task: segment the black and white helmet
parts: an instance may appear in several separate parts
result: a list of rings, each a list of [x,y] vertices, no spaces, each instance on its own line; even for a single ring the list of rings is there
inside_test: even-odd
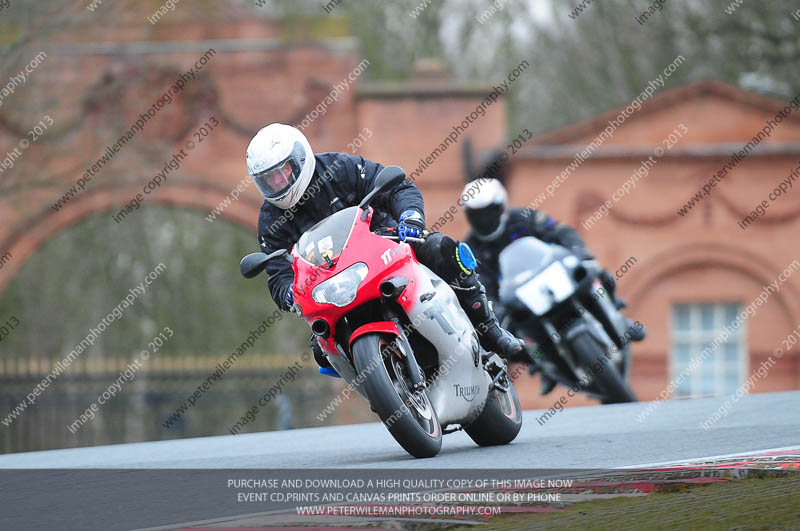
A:
[[[465,213],[477,237],[484,240],[492,240],[498,237],[505,229],[507,217],[505,213],[508,197],[506,190],[500,181],[496,179],[479,179],[466,184],[461,197],[468,197],[463,206]]]
[[[250,142],[246,152],[246,159],[248,170],[260,192],[267,201],[283,209],[291,208],[298,202],[308,186],[315,169],[315,158],[309,142],[300,130],[294,127],[278,123],[273,123],[261,129]]]

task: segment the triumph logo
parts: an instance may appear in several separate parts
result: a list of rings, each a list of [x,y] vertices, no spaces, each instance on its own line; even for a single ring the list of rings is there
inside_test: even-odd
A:
[[[466,401],[470,402],[475,399],[480,389],[480,385],[466,386],[462,386],[458,384],[454,384],[455,394],[458,397],[463,397]]]

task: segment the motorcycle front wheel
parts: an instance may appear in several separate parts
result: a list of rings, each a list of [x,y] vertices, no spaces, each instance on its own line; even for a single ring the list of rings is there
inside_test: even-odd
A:
[[[592,371],[592,385],[597,393],[601,396],[603,404],[608,404],[636,402],[637,398],[628,384],[618,370],[615,364],[609,362],[605,357],[605,352],[598,342],[588,333],[581,333],[571,342],[579,365],[587,372]],[[593,367],[599,367],[595,372]]]
[[[353,359],[357,372],[363,379],[363,388],[372,408],[377,414],[392,436],[411,455],[418,458],[433,457],[439,453],[442,443],[442,429],[435,411],[425,390],[412,390],[404,360],[399,356],[394,340],[380,334],[366,334],[356,339],[352,346]]]

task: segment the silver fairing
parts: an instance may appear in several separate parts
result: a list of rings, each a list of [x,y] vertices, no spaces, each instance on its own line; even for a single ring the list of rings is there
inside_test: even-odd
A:
[[[492,380],[481,364],[481,351],[475,330],[459,303],[451,287],[424,265],[415,264],[419,269],[416,279],[419,284],[417,292],[420,296],[427,294],[434,294],[417,301],[408,315],[410,322],[437,350],[439,357],[439,367],[426,391],[443,427],[452,424],[465,425],[474,420],[482,412]],[[363,396],[362,381],[345,355],[327,357],[337,372]]]
[[[424,297],[414,305],[408,316],[412,324],[436,348],[439,355],[439,367],[436,376],[428,388],[428,395],[442,425],[455,424],[468,424],[482,412],[488,393],[491,380],[481,363],[481,352],[476,332],[459,303],[451,287],[424,265],[415,264],[421,271],[417,278],[419,285],[417,293],[422,294],[434,293],[433,298]]]

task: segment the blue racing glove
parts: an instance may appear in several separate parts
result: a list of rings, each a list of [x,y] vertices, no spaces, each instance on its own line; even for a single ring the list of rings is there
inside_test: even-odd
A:
[[[420,238],[425,230],[424,220],[422,214],[418,211],[409,209],[402,213],[399,219],[398,236],[401,241],[405,241],[406,237],[416,238]]]

